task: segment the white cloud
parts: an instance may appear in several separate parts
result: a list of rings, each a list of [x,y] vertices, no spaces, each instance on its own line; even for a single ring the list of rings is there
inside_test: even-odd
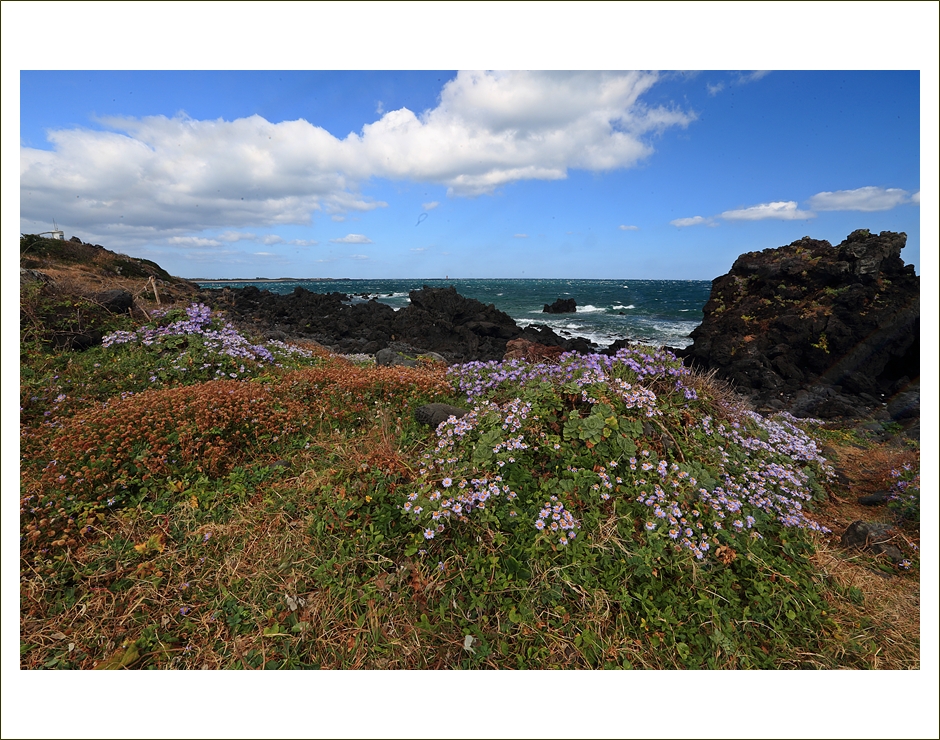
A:
[[[230,231],[226,231],[218,236],[219,239],[225,242],[235,242],[244,240],[253,241],[257,239],[256,235],[252,233]]]
[[[373,242],[363,234],[348,234],[347,236],[340,238],[329,240],[333,243],[360,244],[370,244]]]
[[[715,96],[725,88],[725,83],[721,82],[713,85],[706,83],[706,87],[708,92],[710,96]]]
[[[305,240],[295,239],[287,242],[288,245],[305,247],[310,246],[315,246],[320,243],[316,240]]]
[[[621,225],[620,224],[619,229],[625,231],[638,231],[640,227],[633,225]]]
[[[335,214],[331,216],[331,220],[335,222],[343,222],[346,220],[346,216],[344,215],[339,214]]]
[[[270,252],[254,252],[253,254],[254,256],[271,257],[278,256],[274,253]]]
[[[707,223],[711,220],[701,216],[691,217],[681,218],[670,221],[670,224],[680,228],[683,227],[692,226]]]
[[[423,252],[427,250],[427,247],[415,247],[410,249],[410,251],[417,252]]]
[[[516,233],[518,234],[514,234],[514,238],[524,239],[529,237],[528,236],[528,235],[524,233]]]
[[[720,214],[721,218],[728,220],[762,220],[767,219],[790,220],[798,220],[816,217],[812,211],[802,211],[798,209],[796,201],[778,201],[760,204],[740,209],[726,211]]]
[[[915,192],[911,197],[911,202],[918,205],[920,204],[920,191]]]
[[[261,240],[263,244],[267,245],[271,245],[283,243],[283,238],[277,235],[269,234],[264,236]]]
[[[175,236],[167,239],[167,243],[174,246],[211,247],[215,247],[222,246],[222,242],[218,240],[199,237],[187,236]]]
[[[648,138],[671,127],[686,127],[696,116],[676,108],[647,105],[641,99],[660,78],[651,72],[461,72],[443,87],[437,108],[417,114],[405,108],[383,113],[379,119],[342,139],[305,120],[272,123],[257,115],[233,120],[195,120],[183,115],[101,119],[106,131],[72,128],[49,131],[52,151],[20,147],[21,217],[24,223],[47,220],[49,213],[100,242],[119,233],[127,246],[208,230],[308,223],[313,212],[341,216],[351,211],[368,211],[388,205],[359,194],[360,184],[374,177],[446,185],[449,195],[476,196],[524,179],[564,180],[570,168],[601,172],[635,166],[654,152]]]
[[[424,211],[428,211],[432,210],[436,208],[440,205],[436,200],[431,202],[422,204],[422,208]]]
[[[821,192],[811,197],[808,202],[811,208],[822,211],[857,211],[868,212],[889,210],[902,204],[914,200],[907,191],[895,188],[888,189],[872,186],[852,190],[828,191]],[[919,203],[919,192],[917,195]]]
[[[740,72],[733,72],[730,84],[736,86],[748,84],[757,81],[770,74],[770,71],[764,70],[760,71]],[[725,89],[728,83],[722,81],[714,84],[710,83],[706,83],[706,88],[710,96],[714,97]]]
[[[370,258],[366,255],[358,254],[353,254],[348,256],[352,259],[359,260],[366,260]]]
[[[744,72],[738,72],[735,84],[740,85],[746,84],[757,81],[770,74],[770,70],[756,70],[758,71]]]

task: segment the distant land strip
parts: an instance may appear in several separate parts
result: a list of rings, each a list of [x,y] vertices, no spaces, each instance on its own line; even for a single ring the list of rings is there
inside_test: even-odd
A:
[[[210,284],[237,283],[285,282],[324,282],[350,280],[350,278],[329,278],[325,277],[309,278],[303,278],[283,277],[281,278],[254,278],[220,279],[188,278],[190,282]]]

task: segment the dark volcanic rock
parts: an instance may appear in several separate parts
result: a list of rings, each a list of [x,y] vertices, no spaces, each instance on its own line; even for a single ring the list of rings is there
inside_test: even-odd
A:
[[[511,317],[492,306],[460,295],[455,288],[425,288],[410,292],[410,305],[398,311],[375,300],[355,302],[342,293],[318,294],[297,286],[291,294],[281,295],[248,286],[236,289],[206,290],[201,293],[202,299],[213,307],[226,310],[238,324],[270,336],[308,338],[342,353],[375,353],[398,342],[441,355],[449,362],[501,360],[505,353],[507,341],[520,338],[540,344],[559,347],[566,351],[589,352],[595,348],[584,339],[563,339],[546,327],[530,326],[523,329],[517,326]]]
[[[396,366],[417,367],[422,361],[429,362],[442,362],[446,364],[446,359],[436,352],[428,352],[403,343],[393,342],[390,346],[379,350],[375,354],[376,364],[380,366]]]
[[[888,524],[857,520],[851,523],[841,538],[842,546],[868,550],[876,554],[883,554],[897,564],[904,559],[904,554],[898,547],[890,542],[893,538],[893,527]]]
[[[873,506],[885,504],[891,499],[892,493],[889,491],[882,491],[871,494],[858,497],[857,500],[859,504],[867,506]]]
[[[601,353],[612,357],[616,355],[619,350],[623,348],[630,348],[634,343],[634,341],[628,338],[624,338],[616,340],[605,349],[601,351]]]
[[[428,425],[435,428],[445,421],[451,416],[461,418],[468,413],[467,409],[440,403],[431,403],[416,408],[414,414],[416,420],[420,423]]]
[[[576,313],[576,301],[572,298],[564,299],[559,297],[552,305],[544,304],[543,312],[555,314],[572,313]]]
[[[122,313],[133,307],[134,301],[132,294],[122,289],[114,289],[97,293],[93,296],[93,300],[112,313]]]
[[[759,406],[789,405],[797,415],[827,418],[858,416],[868,412],[919,375],[919,279],[899,255],[907,240],[904,233],[882,232],[879,236],[859,229],[837,246],[807,237],[783,247],[744,254],[737,259],[729,273],[714,280],[702,324],[692,332],[693,345],[680,353],[693,365],[716,369],[740,391],[748,392]],[[912,395],[898,399],[899,413],[908,413]]]

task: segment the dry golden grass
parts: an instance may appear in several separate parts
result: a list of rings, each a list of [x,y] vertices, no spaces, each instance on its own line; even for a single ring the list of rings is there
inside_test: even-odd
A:
[[[885,506],[863,506],[856,501],[859,497],[890,489],[893,479],[890,472],[908,463],[919,464],[919,451],[890,442],[881,444],[867,443],[847,436],[825,445],[825,453],[843,478],[829,485],[829,498],[814,511],[814,518],[833,532],[829,535],[817,537],[817,552],[811,559],[825,585],[824,596],[833,607],[831,615],[839,626],[837,658],[844,658],[847,667],[898,670],[918,669],[920,665],[920,584],[918,571],[888,573],[878,568],[886,562],[864,551],[846,549],[840,542],[840,534],[856,520],[893,522],[890,512]],[[895,528],[895,543],[907,552],[921,544],[917,525],[901,524]]]
[[[916,670],[920,668],[920,584],[916,574],[890,575],[873,568],[870,556],[834,547],[822,540],[811,560],[829,587],[822,592],[832,607],[832,617],[839,627],[835,637],[843,647],[835,653],[836,660],[844,655],[849,668],[862,667],[887,670]],[[855,600],[845,594],[856,593]],[[850,648],[855,654],[848,655]]]

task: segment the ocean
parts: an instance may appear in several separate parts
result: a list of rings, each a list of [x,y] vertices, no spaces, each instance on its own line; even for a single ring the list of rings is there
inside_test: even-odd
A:
[[[315,293],[341,292],[351,295],[354,302],[375,299],[397,310],[409,304],[408,292],[426,285],[432,287],[454,287],[461,295],[490,304],[512,317],[519,326],[539,324],[548,326],[561,336],[586,338],[603,348],[618,339],[628,338],[650,344],[684,348],[693,342],[687,335],[703,321],[702,309],[709,297],[712,281],[531,279],[353,279],[347,280],[300,280],[209,282],[195,281],[203,287],[240,287],[252,285],[281,294],[291,293],[297,285]],[[550,304],[559,298],[574,298],[578,307],[576,314],[549,314],[543,312],[544,304]]]

